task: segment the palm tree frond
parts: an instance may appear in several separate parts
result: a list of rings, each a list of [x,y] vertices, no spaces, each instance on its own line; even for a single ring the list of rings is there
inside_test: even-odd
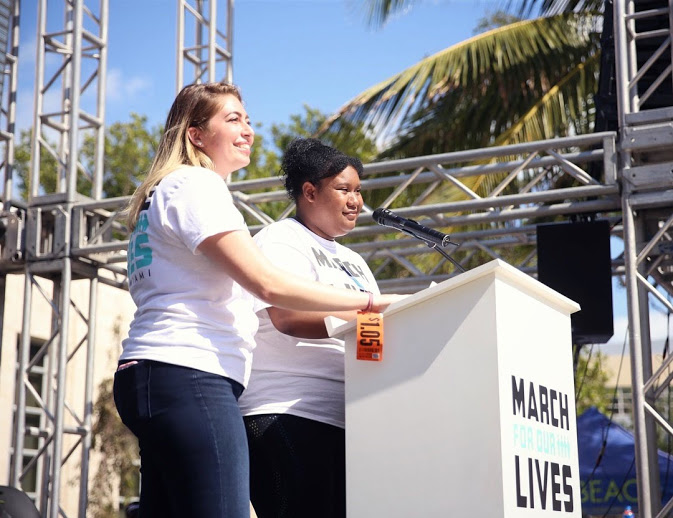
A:
[[[412,0],[371,0],[364,3],[363,6],[366,12],[366,21],[370,27],[382,27],[389,18],[395,14],[403,10],[415,2]]]
[[[599,53],[595,52],[579,60],[575,65],[564,68],[555,76],[545,78],[544,88],[523,88],[515,81],[503,87],[497,84],[485,85],[479,96],[468,95],[464,90],[458,89],[445,96],[437,103],[417,112],[406,125],[398,129],[396,139],[388,145],[382,156],[387,158],[424,155],[456,150],[509,144],[527,141],[548,139],[573,133],[586,133],[592,130],[593,96],[597,88]]]
[[[587,111],[579,106],[577,101],[582,102],[589,98],[596,90],[597,83],[595,74],[590,71],[597,66],[601,55],[597,53],[584,62],[580,63],[557,83],[514,124],[496,138],[495,145],[506,145],[529,141],[550,139],[559,136],[558,128],[567,128],[571,122],[575,133],[583,133],[587,121],[583,120],[583,114]]]
[[[512,95],[518,89],[544,91],[546,78],[554,77],[577,61],[578,57],[587,55],[597,40],[596,33],[592,30],[593,16],[565,13],[552,17],[526,20],[492,30],[455,45],[426,58],[396,75],[366,90],[343,106],[320,127],[318,134],[337,126],[342,119],[354,123],[365,123],[375,138],[384,139],[401,126],[410,124],[416,115],[430,109],[453,92],[459,91],[464,95],[480,96],[498,86],[502,95]],[[514,92],[505,93],[512,86]]]
[[[531,15],[535,6],[538,5],[538,14],[541,16],[548,16],[566,12],[575,12],[602,11],[605,0],[504,0],[504,9],[514,11],[518,16],[527,17]]]

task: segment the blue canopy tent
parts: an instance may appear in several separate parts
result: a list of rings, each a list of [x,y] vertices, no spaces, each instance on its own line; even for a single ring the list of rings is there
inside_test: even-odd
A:
[[[635,442],[632,434],[592,407],[577,418],[578,445],[582,506],[582,514],[595,516],[612,515],[620,515],[624,508],[629,504],[636,513],[638,508],[635,460]],[[659,450],[658,459],[662,492],[662,501],[666,502],[673,497],[673,457]]]

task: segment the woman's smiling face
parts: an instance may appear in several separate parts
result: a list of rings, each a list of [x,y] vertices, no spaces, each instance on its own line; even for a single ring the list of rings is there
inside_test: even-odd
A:
[[[250,125],[250,120],[240,100],[233,95],[224,95],[221,108],[207,123],[203,131],[193,128],[189,130],[197,130],[193,136],[192,141],[213,161],[216,172],[225,178],[235,171],[249,165],[251,149],[254,141],[254,131]]]
[[[316,234],[327,239],[333,239],[347,234],[354,228],[363,206],[363,201],[361,193],[361,182],[357,171],[351,166],[347,166],[342,172],[336,175],[323,179],[315,186],[307,181],[304,185],[304,196],[307,200],[306,209],[301,215],[301,221]]]

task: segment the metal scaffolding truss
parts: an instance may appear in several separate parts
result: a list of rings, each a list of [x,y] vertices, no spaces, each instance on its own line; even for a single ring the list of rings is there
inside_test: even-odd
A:
[[[6,164],[3,214],[8,222],[2,258],[5,272],[24,272],[23,322],[19,350],[11,484],[20,488],[25,475],[32,471],[39,478],[33,495],[43,515],[54,517],[63,514],[59,498],[64,481],[60,480],[64,464],[79,462],[81,481],[88,480],[92,417],[94,331],[93,318],[98,284],[96,268],[73,257],[71,251],[72,207],[86,197],[77,192],[78,181],[87,182],[91,199],[100,198],[102,191],[108,11],[107,0],[103,0],[93,5],[82,2],[62,2],[60,12],[43,0],[38,3],[37,16],[38,33],[34,93],[34,113],[32,126],[29,201],[25,206],[13,200],[11,160]],[[52,307],[52,334],[31,357],[32,300],[36,290]],[[74,357],[83,356],[87,372],[85,385],[77,401],[65,400],[69,382],[68,367]],[[57,183],[54,192],[45,194],[40,175],[44,158],[47,154],[55,159],[57,166]],[[70,297],[71,281],[76,278],[90,278],[88,308],[79,308]],[[71,309],[83,319],[87,332],[73,343],[69,327]],[[92,138],[96,156],[91,164],[82,164],[79,160],[81,141],[86,136]],[[26,427],[28,396],[38,403],[39,410],[37,426]],[[33,385],[30,375],[44,368],[46,386],[44,391]],[[84,481],[79,488],[79,508],[86,509],[87,485]],[[25,448],[26,437],[35,437],[37,449]],[[21,18],[19,2],[14,2],[15,21]],[[60,99],[57,106],[48,105],[51,98]],[[91,100],[88,104],[83,100],[84,93]]]
[[[219,6],[224,6],[224,13],[219,12],[217,1],[199,0],[178,0],[178,35],[177,39],[178,49],[177,74],[176,90],[181,89],[185,84],[185,66],[192,67],[193,73],[187,83],[200,82],[211,82],[222,80],[233,82],[233,0],[224,2]],[[220,26],[226,27],[226,33],[219,30]],[[223,14],[224,22],[218,25]]]
[[[3,64],[3,73],[2,80],[3,84],[0,88],[0,144],[2,160],[0,164],[0,169],[3,173],[3,183],[2,187],[3,201],[9,200],[7,193],[13,192],[13,171],[15,144],[16,99],[18,83],[17,71],[18,67],[19,35],[19,2],[3,0],[0,4],[0,16],[7,17],[8,32],[5,41],[8,47],[4,59],[0,60]],[[18,237],[18,218],[8,210],[8,204],[4,203],[0,218],[0,228],[5,229],[17,227],[16,232],[9,232]],[[12,255],[20,252],[20,244],[16,242],[10,245],[3,235],[3,253]],[[2,231],[7,233],[7,229]],[[0,51],[4,50],[3,46]]]
[[[554,220],[597,218],[610,220],[612,235],[624,240],[624,253],[612,261],[613,275],[623,276],[627,292],[634,403],[640,517],[666,516],[673,507],[670,501],[661,511],[656,458],[656,426],[672,434],[673,428],[655,409],[656,400],[673,378],[669,360],[653,373],[649,325],[649,300],[673,312],[673,174],[673,106],[648,108],[662,88],[671,88],[671,7],[639,10],[633,1],[614,0],[615,54],[620,131],[366,164],[363,184],[367,199],[372,200],[347,243],[369,261],[384,292],[414,292],[458,273],[453,263],[422,242],[375,224],[368,215],[377,206],[392,208],[397,214],[449,233],[454,243],[444,251],[466,269],[499,257],[536,276],[536,225]],[[20,487],[25,471],[39,465],[40,486],[35,495],[44,516],[55,517],[64,512],[59,508],[60,469],[76,453],[81,463],[79,516],[85,516],[91,428],[92,360],[98,282],[126,289],[126,228],[118,213],[129,198],[102,199],[102,146],[107,38],[107,0],[101,0],[94,9],[83,1],[63,1],[63,23],[54,29],[47,18],[46,0],[39,2],[39,36],[30,199],[27,204],[12,198],[13,100],[8,96],[6,129],[0,135],[5,147],[5,175],[0,246],[0,274],[25,273],[25,293],[13,453],[23,462],[14,462],[11,483]],[[178,0],[177,89],[183,86],[185,64],[194,68],[193,80],[232,79],[233,0],[226,1],[226,16],[217,17],[217,2]],[[254,232],[274,220],[288,216],[293,210],[278,177],[231,182],[232,196]],[[30,356],[31,298],[36,291],[53,306],[53,335]],[[67,365],[75,355],[86,355],[87,380],[82,402],[66,401]],[[40,150],[59,161],[59,183],[55,192],[46,194],[39,190]],[[90,132],[100,147],[93,165],[77,161],[82,132]],[[69,298],[73,279],[90,280],[88,308],[78,308]],[[27,391],[41,403],[40,426],[31,429],[25,426]],[[88,332],[75,343],[67,340],[70,309],[80,316]],[[44,365],[50,390],[41,395],[28,379],[38,364]],[[639,42],[651,39],[660,43],[647,60],[638,59]],[[6,87],[16,92],[15,55],[8,54]],[[44,106],[45,92],[55,89],[60,93],[61,107],[52,110]],[[95,103],[88,112],[82,104],[81,92],[96,88]],[[24,446],[25,434],[39,437],[38,451],[28,451]],[[55,70],[47,71],[47,52],[61,58]],[[653,19],[657,29],[641,29],[640,20]],[[85,179],[91,190],[83,196],[75,187]],[[655,69],[659,75],[644,88],[639,85]],[[18,49],[18,27],[14,27],[11,40]],[[223,76],[214,71],[219,63],[226,66]],[[18,1],[12,5],[18,20]],[[394,270],[394,278],[381,278]],[[216,29],[223,23],[225,35]]]
[[[669,516],[673,510],[673,500],[667,501],[662,510],[657,452],[657,426],[673,436],[673,428],[655,406],[658,398],[672,381],[669,357],[657,371],[653,373],[653,354],[650,336],[649,303],[651,297],[673,313],[671,301],[673,276],[673,204],[666,197],[673,189],[673,105],[670,101],[673,75],[672,63],[673,7],[672,3],[658,5],[624,0],[615,0],[615,44],[618,117],[621,137],[618,143],[621,182],[625,273],[627,297],[636,453],[636,468],[640,516]],[[657,96],[664,99],[668,96],[669,102],[656,101]]]
[[[558,216],[605,214],[614,220],[621,207],[616,166],[615,133],[607,132],[583,136],[385,162],[366,165],[362,186],[365,196],[384,193],[387,198],[379,205],[388,207],[403,197],[408,205],[394,211],[401,216],[415,218],[430,227],[452,228],[452,240],[459,243],[452,251],[464,266],[506,256],[506,249],[530,244],[530,253],[517,266],[534,274],[535,222]],[[391,261],[402,268],[396,279],[380,279],[383,292],[413,292],[425,287],[432,281],[441,281],[456,273],[440,255],[434,260],[435,250],[414,239],[397,239],[391,228],[375,225],[367,214],[374,209],[366,205],[360,223],[348,236],[353,240],[348,245],[373,263],[380,259],[376,269],[382,272]],[[111,228],[124,229],[117,219],[117,211],[127,203],[128,197],[80,203],[73,212],[81,230],[94,230],[90,235],[80,231],[79,240],[73,243],[73,253],[97,262],[99,267],[114,273],[105,281],[123,286],[124,272],[126,241],[111,241],[104,238]],[[279,220],[294,210],[278,177],[231,182],[230,189],[237,205],[247,218],[251,232],[255,232],[274,219],[266,212],[272,208]],[[490,176],[498,177],[488,196],[480,197],[469,186],[474,180]],[[601,181],[594,179],[586,170],[593,164],[598,164],[605,172]],[[423,261],[411,262],[410,257],[431,256],[423,272]],[[491,162],[474,166],[452,166],[476,161]],[[98,229],[89,223],[95,219],[102,225]],[[411,200],[407,194],[413,191],[419,192]]]

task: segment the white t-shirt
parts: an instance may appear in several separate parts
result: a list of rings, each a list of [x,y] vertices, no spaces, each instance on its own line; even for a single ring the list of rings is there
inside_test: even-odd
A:
[[[258,322],[253,309],[253,297],[239,286],[222,268],[201,254],[197,248],[206,238],[227,231],[248,231],[242,216],[235,206],[225,181],[212,170],[185,166],[171,173],[162,179],[146,202],[130,240],[128,258],[128,277],[130,292],[138,308],[130,325],[129,337],[123,341],[122,360],[149,359],[188,367],[228,377],[246,386],[249,375],[251,356]]]
[[[266,310],[269,305],[256,299],[255,305],[259,318],[259,330],[255,336],[256,346],[253,356],[253,368],[249,384],[239,401],[243,415],[286,413],[344,428],[344,342],[335,338],[317,339],[301,339],[280,333],[273,325]],[[366,263],[358,254],[334,241],[321,238],[293,219],[286,219],[265,227],[254,238],[264,254],[278,267],[303,278],[338,287],[379,293],[374,277]]]

